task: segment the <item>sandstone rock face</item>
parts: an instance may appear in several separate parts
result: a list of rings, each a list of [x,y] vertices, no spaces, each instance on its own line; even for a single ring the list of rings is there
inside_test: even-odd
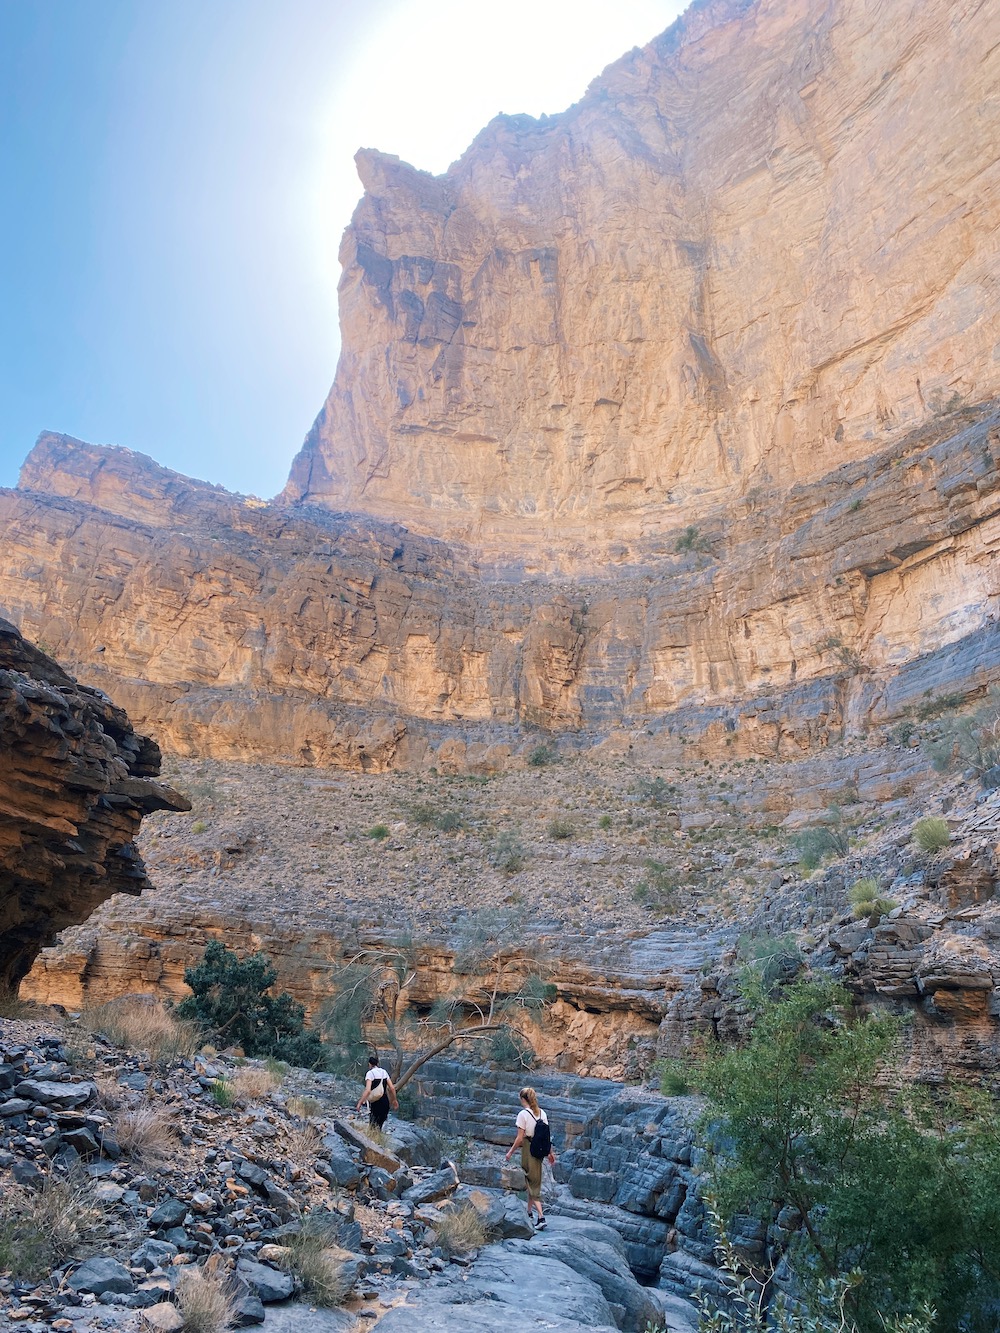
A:
[[[343,351],[334,387],[292,471],[287,496],[401,521],[430,535],[466,542],[505,562],[514,551],[547,567],[584,565],[621,544],[636,551],[692,524],[713,523],[759,487],[811,486],[842,465],[861,463],[952,406],[989,399],[1000,391],[1000,310],[992,292],[1000,256],[1000,116],[995,97],[1000,11],[974,0],[720,0],[696,7],[657,40],[612,65],[568,112],[548,118],[498,117],[444,175],[436,178],[378,152],[357,155],[365,194],[341,245]]]
[[[60,436],[44,436],[28,460],[17,491],[0,491],[0,604],[25,632],[46,642],[88,682],[109,691],[175,752],[241,759],[264,757],[371,770],[436,763],[446,771],[493,771],[538,742],[522,733],[523,724],[583,733],[614,748],[652,745],[665,759],[681,757],[681,740],[710,754],[787,756],[820,746],[874,719],[892,718],[928,693],[978,690],[1000,670],[998,541],[1000,537],[1000,410],[957,411],[812,485],[749,494],[686,544],[673,534],[639,564],[608,565],[574,577],[530,576],[522,565],[488,569],[469,552],[366,517],[332,514],[318,506],[269,506],[182,478],[129,451],[98,449]]]
[[[15,989],[44,945],[50,945],[59,929],[81,922],[103,901],[115,893],[137,894],[149,886],[142,861],[132,842],[143,816],[151,810],[191,809],[184,797],[155,781],[161,761],[157,744],[134,733],[125,713],[96,691],[79,685],[48,657],[28,643],[12,625],[0,619],[0,987]]]

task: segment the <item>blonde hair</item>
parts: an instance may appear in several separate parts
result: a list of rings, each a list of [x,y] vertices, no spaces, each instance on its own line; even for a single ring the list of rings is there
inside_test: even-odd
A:
[[[540,1114],[540,1110],[535,1090],[531,1087],[524,1087],[519,1094],[520,1098],[528,1103],[529,1108],[533,1116],[537,1119]]]

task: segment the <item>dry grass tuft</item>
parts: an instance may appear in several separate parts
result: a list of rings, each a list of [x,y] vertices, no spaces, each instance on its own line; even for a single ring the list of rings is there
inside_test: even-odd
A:
[[[314,1304],[328,1308],[342,1305],[351,1289],[351,1279],[347,1265],[350,1256],[338,1246],[338,1234],[335,1226],[327,1227],[307,1222],[300,1233],[288,1239],[288,1254],[284,1264],[301,1282],[304,1295]]]
[[[285,1104],[289,1114],[304,1119],[319,1115],[322,1110],[322,1105],[317,1098],[306,1095],[296,1095],[288,1098]]]
[[[176,1148],[176,1133],[172,1116],[164,1109],[148,1103],[122,1111],[116,1118],[114,1124],[114,1136],[122,1150],[128,1157],[150,1163],[169,1161]]]
[[[290,1160],[298,1165],[312,1164],[318,1156],[322,1143],[322,1138],[316,1127],[310,1124],[303,1125],[289,1125],[285,1127],[287,1154]]]
[[[266,1067],[243,1066],[237,1069],[232,1078],[234,1095],[237,1102],[244,1103],[260,1101],[280,1085],[281,1077]]]
[[[199,1047],[200,1035],[196,1024],[176,1019],[160,1002],[140,996],[127,996],[81,1014],[80,1024],[85,1030],[100,1034],[119,1047],[130,1051],[147,1053],[155,1062],[191,1057]]]
[[[26,1189],[14,1184],[6,1185],[0,1202],[0,1270],[9,1271],[15,1278],[38,1279],[69,1258],[80,1259],[103,1245],[109,1227],[104,1209],[94,1197],[91,1182],[84,1176],[67,1178],[47,1177],[39,1191]]]
[[[438,1244],[447,1255],[462,1255],[482,1247],[487,1242],[487,1229],[483,1218],[473,1205],[466,1203],[448,1210],[439,1221],[435,1223]]]
[[[235,1307],[231,1284],[225,1272],[220,1270],[209,1260],[204,1267],[185,1267],[178,1277],[175,1295],[183,1320],[183,1333],[219,1333],[232,1327],[235,1316]]]
[[[20,999],[16,988],[2,986],[0,990],[0,1018],[9,1019],[21,1019],[37,1014],[38,1010],[31,1002]]]

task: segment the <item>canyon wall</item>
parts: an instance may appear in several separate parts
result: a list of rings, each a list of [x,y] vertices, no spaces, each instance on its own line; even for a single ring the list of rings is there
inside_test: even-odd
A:
[[[371,151],[358,155],[366,193],[343,240],[342,353],[333,389],[278,501],[267,504],[177,476],[140,455],[43,434],[13,491],[0,491],[0,610],[179,753],[381,770],[394,766],[490,769],[528,751],[534,726],[623,750],[652,743],[669,760],[684,742],[707,754],[790,755],[897,716],[929,693],[977,692],[1000,672],[1000,307],[995,294],[1000,262],[1000,9],[975,0],[719,0],[697,5],[660,38],[609,67],[576,106],[553,118],[499,117],[440,178]]]
[[[977,0],[721,0],[696,6],[657,40],[610,66],[577,104],[558,116],[495,118],[444,176],[433,177],[385,154],[363,150],[357,160],[365,194],[342,241],[340,301],[343,350],[333,389],[292,471],[286,495],[404,522],[418,531],[471,544],[489,557],[588,567],[598,552],[645,546],[761,488],[809,486],[843,463],[860,463],[949,407],[991,398],[1000,390],[1000,201],[999,10]]]
[[[136,735],[123,711],[98,692],[78,685],[57,664],[24,640],[13,626],[0,619],[0,990],[14,991],[44,946],[51,945],[58,931],[85,920],[98,905],[116,893],[134,895],[151,886],[133,841],[143,816],[153,810],[189,810],[188,800],[156,781],[160,765],[160,749],[148,738]]]

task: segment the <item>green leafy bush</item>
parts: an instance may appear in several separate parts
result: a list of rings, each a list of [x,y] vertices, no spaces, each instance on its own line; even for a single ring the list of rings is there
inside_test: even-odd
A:
[[[551,840],[570,840],[574,835],[575,829],[572,821],[566,818],[557,816],[552,819],[548,826],[548,835]]]
[[[218,941],[214,940],[207,945],[201,963],[184,971],[184,982],[194,993],[179,1004],[175,1011],[180,1018],[193,1020],[212,1033],[217,1041],[240,1046],[247,1055],[254,1057],[274,1057],[301,1067],[319,1067],[325,1063],[325,1049],[319,1034],[305,1027],[304,1008],[285,992],[275,996],[269,993],[278,976],[266,955],[256,952],[242,960]]]
[[[1000,688],[993,687],[984,701],[968,714],[942,719],[939,738],[927,742],[925,747],[936,769],[942,772],[957,768],[968,768],[988,787],[997,786],[1000,780],[996,772],[1000,766]]]
[[[802,868],[811,871],[817,869],[821,863],[831,857],[847,855],[850,845],[849,831],[844,824],[839,810],[832,806],[825,822],[802,830],[794,835],[791,840],[799,855],[799,861]]]
[[[855,919],[867,919],[875,921],[894,909],[898,905],[893,899],[881,896],[877,880],[873,878],[862,878],[855,882],[848,891],[847,897]]]
[[[749,1038],[741,1047],[712,1050],[692,1072],[692,1082],[710,1101],[703,1134],[711,1159],[711,1187],[722,1221],[749,1213],[768,1223],[784,1207],[802,1219],[784,1257],[799,1282],[805,1308],[822,1308],[823,1293],[839,1289],[843,1321],[831,1327],[877,1333],[932,1306],[938,1311],[940,1333],[993,1333],[1000,1283],[1000,1143],[996,1129],[998,1106],[991,1097],[965,1088],[938,1094],[935,1100],[887,1076],[898,1062],[899,1021],[889,1016],[855,1016],[847,993],[829,982],[801,977],[772,998],[758,976],[745,981],[745,1000],[755,1019]],[[764,1324],[715,1322],[704,1327],[716,1330],[764,1328]],[[829,1324],[775,1324],[779,1328],[827,1328]]]
[[[388,837],[390,833],[388,826],[383,823],[377,823],[368,830],[366,836],[375,841],[381,841]]]
[[[687,1094],[691,1091],[689,1062],[675,1058],[659,1061],[655,1067],[660,1079],[660,1090],[663,1096],[682,1096]]]
[[[527,760],[528,764],[533,767],[542,767],[558,762],[558,751],[555,745],[547,743],[541,743],[532,749]]]
[[[613,826],[613,820],[610,814],[605,813],[600,818],[598,822],[598,827],[603,831],[609,831]]]
[[[913,829],[913,838],[922,851],[929,853],[934,853],[943,849],[950,841],[950,829],[946,820],[939,817],[924,817],[917,821]]]

